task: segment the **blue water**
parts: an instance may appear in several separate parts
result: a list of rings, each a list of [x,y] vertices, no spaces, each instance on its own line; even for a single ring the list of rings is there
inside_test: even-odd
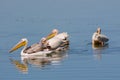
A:
[[[119,63],[120,57],[119,59],[120,53],[120,47],[119,43],[120,37],[119,38],[120,30],[120,13],[119,8],[120,10],[119,0],[63,0],[1,0],[0,3],[0,80],[28,80],[26,79],[33,80],[88,80],[119,80],[120,78],[120,61]],[[38,65],[36,61],[33,60],[35,59],[29,60],[28,66],[27,64],[28,70],[26,71],[22,71],[16,68],[15,64],[13,64],[11,60],[24,64],[24,63],[21,59],[20,52],[22,48],[10,54],[9,51],[20,39],[26,37],[29,41],[29,45],[33,44],[34,43],[39,42],[40,39],[50,33],[53,28],[57,28],[60,32],[68,32],[70,41],[70,46],[68,51],[61,56],[59,60],[51,62],[49,62],[43,65]],[[102,30],[102,33],[107,35],[110,38],[108,46],[103,48],[97,49],[93,49],[91,43],[91,39],[93,32],[95,32],[98,26],[100,26]]]

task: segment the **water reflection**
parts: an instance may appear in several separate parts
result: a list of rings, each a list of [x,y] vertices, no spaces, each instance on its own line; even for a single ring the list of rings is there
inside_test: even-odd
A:
[[[14,64],[16,68],[20,71],[24,73],[27,73],[28,72],[28,68],[27,64],[21,63],[20,61],[12,59],[11,57],[10,60],[12,63],[13,64]]]
[[[108,44],[103,45],[105,46],[97,45],[92,45],[94,56],[97,60],[100,60],[102,58],[102,54],[103,50],[107,49],[109,46]]]
[[[28,73],[28,68],[32,66],[33,67],[35,67],[43,69],[48,65],[56,65],[60,64],[61,60],[62,60],[68,56],[67,53],[68,50],[63,50],[65,51],[58,51],[50,54],[46,56],[28,56],[30,57],[21,56],[21,61],[20,61],[10,58],[10,61],[13,62],[11,63],[15,65],[16,69],[17,69],[21,72],[24,73]]]

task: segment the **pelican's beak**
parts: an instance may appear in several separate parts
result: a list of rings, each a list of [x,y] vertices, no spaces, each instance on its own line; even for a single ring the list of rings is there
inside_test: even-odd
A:
[[[53,33],[49,34],[46,38],[46,40],[48,40],[52,38],[58,34],[56,33]]]
[[[19,42],[9,51],[10,53],[16,50],[21,47],[26,45],[28,43],[25,41],[20,40],[22,41]]]

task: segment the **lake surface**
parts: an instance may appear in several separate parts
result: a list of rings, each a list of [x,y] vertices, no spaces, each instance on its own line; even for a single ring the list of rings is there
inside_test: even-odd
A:
[[[120,10],[119,12],[120,6],[120,1],[118,0],[99,0],[101,1],[95,0],[18,0],[1,0],[0,3],[0,62],[0,80],[6,80],[10,79],[11,80],[44,80],[120,80],[120,46],[119,42],[120,38],[119,36],[120,32]],[[40,57],[28,59],[24,59],[20,56],[20,52],[22,48],[12,53],[9,53],[9,50],[22,38],[27,38],[29,41],[29,45],[40,41],[40,39],[50,33],[52,29],[57,28],[60,32],[68,32],[70,41],[70,45],[69,49],[65,52],[54,56],[57,56],[57,58],[52,58],[52,61],[47,60],[46,58],[44,59],[38,58]],[[102,32],[102,33],[107,35],[110,38],[108,46],[102,48],[96,49],[92,47],[91,43],[91,39],[92,35],[100,25]]]

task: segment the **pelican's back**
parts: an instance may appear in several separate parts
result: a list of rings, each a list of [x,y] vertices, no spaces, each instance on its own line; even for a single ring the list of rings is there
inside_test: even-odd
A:
[[[63,40],[68,39],[68,35],[69,36],[67,32],[62,32],[64,33],[61,33],[56,36],[54,36]]]
[[[61,33],[52,38],[53,39],[48,40],[49,46],[52,46],[50,47],[54,49],[59,47],[64,41],[64,40],[68,39],[68,34],[66,32],[62,32],[64,33]]]

